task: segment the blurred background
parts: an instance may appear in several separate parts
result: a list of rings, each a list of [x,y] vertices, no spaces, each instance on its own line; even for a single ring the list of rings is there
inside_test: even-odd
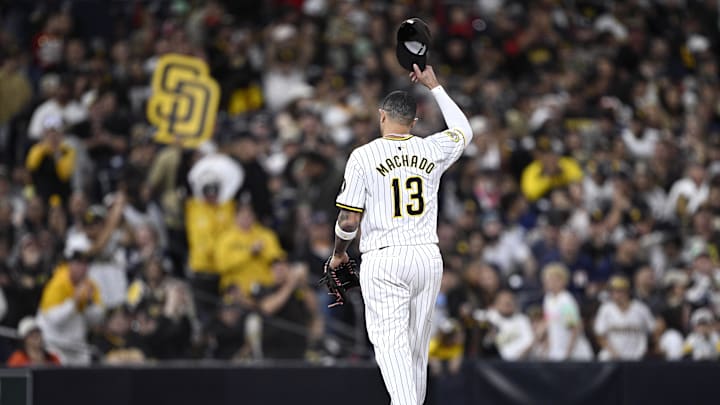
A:
[[[372,360],[359,292],[354,292],[348,305],[328,311],[326,291],[315,284],[332,249],[336,197],[351,149],[378,137],[378,102],[392,89],[412,89],[419,97],[417,136],[444,129],[444,122],[428,92],[412,87],[395,57],[395,30],[408,16],[422,17],[434,33],[429,59],[445,88],[469,116],[475,136],[462,159],[443,176],[438,230],[445,266],[431,349],[431,371],[438,378],[458,374],[464,360],[716,360],[720,349],[720,81],[718,66],[720,18],[717,1],[671,0],[600,1],[424,0],[390,2],[367,0],[106,0],[6,0],[0,4],[0,341],[0,361],[11,366],[41,365],[149,364],[167,360],[212,359],[242,363],[292,359],[318,364]],[[158,58],[172,52],[204,59],[220,88],[220,105],[212,139],[195,148],[157,143],[145,111]]]

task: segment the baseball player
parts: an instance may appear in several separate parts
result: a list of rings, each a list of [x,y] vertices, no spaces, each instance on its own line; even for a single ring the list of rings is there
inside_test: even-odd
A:
[[[364,297],[367,329],[392,405],[418,405],[424,402],[426,391],[426,373],[432,314],[440,285],[443,265],[437,242],[438,189],[442,174],[460,157],[472,138],[471,127],[465,115],[440,85],[430,65],[422,72],[416,64],[409,76],[414,83],[418,82],[430,89],[449,129],[424,138],[413,136],[410,132],[416,121],[416,101],[409,92],[395,91],[386,96],[378,110],[382,137],[356,149],[351,153],[345,169],[344,182],[336,201],[340,211],[335,228],[335,248],[328,266],[333,269],[349,261],[346,249],[362,227],[360,250],[362,254],[360,282]]]

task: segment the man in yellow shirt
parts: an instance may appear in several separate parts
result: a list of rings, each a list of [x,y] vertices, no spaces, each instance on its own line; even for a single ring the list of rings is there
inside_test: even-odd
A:
[[[187,237],[189,248],[189,266],[192,273],[191,284],[199,317],[202,322],[207,322],[216,309],[216,304],[220,297],[219,284],[220,277],[217,263],[216,248],[219,236],[232,227],[232,220],[235,209],[235,202],[232,198],[224,202],[219,202],[220,180],[214,180],[209,182],[202,187],[202,197],[190,197],[185,203],[185,217]]]
[[[535,160],[525,168],[522,174],[521,184],[522,192],[530,202],[534,202],[547,195],[554,189],[568,186],[573,183],[580,182],[583,177],[582,169],[576,160],[570,157],[561,156],[554,150],[550,139],[546,137],[540,137],[537,143]]]
[[[88,365],[91,361],[90,351],[86,340],[89,327],[100,322],[103,316],[103,309],[98,288],[88,276],[88,266],[91,243],[85,235],[72,235],[66,242],[65,255],[67,262],[58,266],[53,276],[46,286],[42,294],[38,316],[38,323],[43,333],[49,350],[59,355],[63,364],[76,365]]]
[[[238,208],[235,220],[235,226],[221,235],[218,239],[214,256],[216,261],[217,268],[221,275],[220,284],[222,291],[235,284],[247,296],[255,286],[268,286],[273,284],[274,278],[271,269],[272,262],[285,256],[285,252],[281,248],[276,234],[270,229],[257,222],[251,204],[243,204]]]

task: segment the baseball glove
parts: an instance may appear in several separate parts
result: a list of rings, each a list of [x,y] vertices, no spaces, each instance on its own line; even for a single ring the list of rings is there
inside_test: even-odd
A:
[[[351,259],[347,262],[342,264],[333,270],[329,265],[330,259],[324,263],[324,276],[319,280],[318,285],[325,285],[329,291],[329,295],[335,296],[335,301],[327,306],[331,308],[336,306],[343,305],[347,298],[346,292],[351,289],[360,286],[359,277],[356,262]]]

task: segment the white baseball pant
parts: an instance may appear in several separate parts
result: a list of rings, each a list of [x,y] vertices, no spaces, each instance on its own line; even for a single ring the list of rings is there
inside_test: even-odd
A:
[[[366,322],[369,338],[374,347],[376,360],[391,398],[391,405],[423,405],[426,393],[428,353],[432,316],[442,277],[442,257],[436,244],[411,246],[391,246],[363,253],[360,275],[360,282],[365,304]]]

